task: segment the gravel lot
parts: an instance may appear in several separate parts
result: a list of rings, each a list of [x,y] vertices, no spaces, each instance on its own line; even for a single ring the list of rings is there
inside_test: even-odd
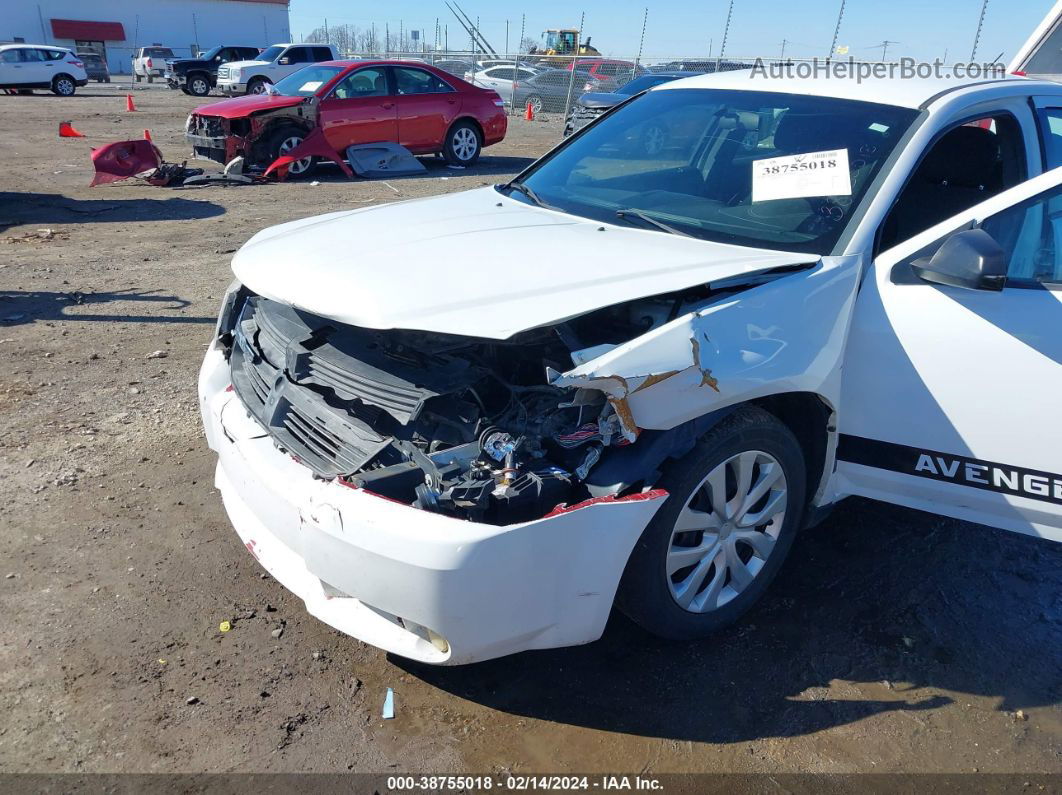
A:
[[[259,569],[230,529],[212,482],[213,459],[201,435],[195,392],[197,370],[229,272],[230,252],[264,226],[309,215],[496,183],[548,149],[560,134],[558,123],[512,120],[510,136],[470,171],[455,171],[431,161],[427,177],[348,182],[335,170],[323,170],[319,186],[297,183],[239,188],[165,189],[130,183],[90,189],[89,147],[150,132],[170,162],[186,157],[182,122],[196,99],[157,88],[136,91],[138,113],[125,113],[122,90],[91,86],[66,100],[49,95],[0,96],[0,363],[0,713],[0,771],[415,771],[419,772],[930,771],[1062,772],[1062,548],[1042,541],[869,502],[851,501],[799,540],[771,595],[741,626],[697,645],[663,644],[616,615],[602,641],[581,648],[533,653],[458,669],[431,669],[395,658],[328,629]],[[542,251],[513,252],[505,267],[532,267]],[[379,719],[386,687],[396,690],[396,720]],[[58,139],[61,120],[72,120],[86,139]]]

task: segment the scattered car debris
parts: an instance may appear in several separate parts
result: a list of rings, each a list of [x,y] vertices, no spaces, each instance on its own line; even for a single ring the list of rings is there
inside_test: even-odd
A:
[[[271,635],[274,639],[278,639],[282,636],[284,631],[283,627],[277,627],[276,629],[272,630]]]
[[[185,703],[190,706],[199,704],[200,702],[199,698],[195,696],[191,696],[187,698]]]
[[[168,352],[164,350],[155,350],[145,358],[152,359],[162,359],[168,357]]]
[[[347,148],[346,156],[350,166],[358,176],[369,178],[384,176],[398,176],[426,172],[426,167],[405,147],[395,143],[376,143],[364,145],[353,145]]]
[[[95,172],[89,187],[125,180],[131,177],[152,174],[163,164],[163,158],[159,149],[149,140],[137,139],[110,143],[92,150],[91,156]]]
[[[223,633],[227,633],[232,629],[232,625],[230,621],[226,620],[219,623],[219,631]]]
[[[386,720],[395,718],[394,703],[394,696],[393,689],[389,687],[386,692],[385,698],[382,711],[382,718]]]

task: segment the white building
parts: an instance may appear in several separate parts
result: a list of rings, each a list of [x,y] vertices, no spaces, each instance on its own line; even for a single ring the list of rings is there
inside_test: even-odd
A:
[[[191,57],[196,49],[205,50],[215,45],[266,46],[291,40],[287,0],[123,0],[20,0],[8,5],[0,23],[0,41],[18,41],[59,45],[82,51],[93,50],[105,55],[111,73],[128,73],[132,51],[138,47],[156,45],[170,47],[177,57]]]

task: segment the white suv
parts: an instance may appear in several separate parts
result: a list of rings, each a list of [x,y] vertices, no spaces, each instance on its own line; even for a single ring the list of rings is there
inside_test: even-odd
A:
[[[0,46],[0,89],[9,89],[30,92],[34,89],[48,89],[60,96],[72,96],[77,88],[87,85],[88,77],[83,63],[71,50],[45,45],[16,44]]]
[[[341,59],[334,46],[317,44],[278,44],[265,49],[256,59],[227,63],[218,68],[217,89],[226,94],[264,93],[268,85],[276,82],[310,63]]]

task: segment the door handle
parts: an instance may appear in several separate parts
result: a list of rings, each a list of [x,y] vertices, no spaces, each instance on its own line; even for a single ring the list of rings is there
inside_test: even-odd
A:
[[[385,109],[390,109],[394,107],[394,103],[392,102],[390,103],[386,103],[382,104],[382,108]]]

